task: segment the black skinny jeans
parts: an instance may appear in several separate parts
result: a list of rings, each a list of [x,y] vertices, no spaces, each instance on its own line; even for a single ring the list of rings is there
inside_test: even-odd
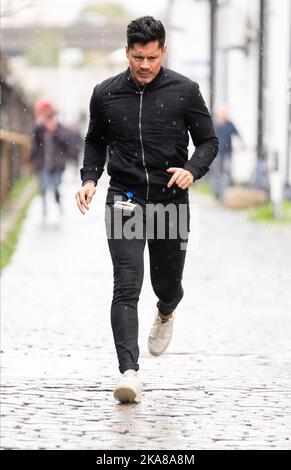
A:
[[[158,299],[157,305],[159,312],[165,315],[171,314],[183,297],[182,280],[188,237],[190,215],[189,211],[188,192],[177,200],[161,202],[163,208],[171,202],[175,207],[171,215],[165,217],[157,216],[157,212],[150,216],[146,216],[148,203],[153,208],[153,202],[135,197],[133,202],[139,205],[139,211],[137,219],[139,228],[143,227],[143,232],[136,230],[133,238],[129,239],[124,230],[125,224],[129,222],[133,215],[112,207],[116,198],[127,202],[128,198],[123,190],[110,186],[107,192],[105,218],[108,243],[113,265],[114,279],[113,297],[111,308],[111,322],[114,340],[119,364],[119,369],[121,373],[128,369],[139,370],[138,321],[138,315],[137,306],[142,286],[144,273],[144,262],[143,257],[146,240],[148,244],[150,263],[150,272],[152,287]],[[182,231],[177,226],[177,235],[171,235],[170,229],[175,223],[175,210],[181,221]],[[155,222],[154,229],[148,232],[146,227],[150,219]],[[165,226],[165,236],[159,237],[158,226]]]

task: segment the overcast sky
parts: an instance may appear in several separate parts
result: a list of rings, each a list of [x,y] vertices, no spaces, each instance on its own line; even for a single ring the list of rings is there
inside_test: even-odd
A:
[[[28,0],[2,0],[1,5],[1,9],[2,13],[10,10],[13,14],[14,20],[16,16],[20,20],[26,21],[32,18],[42,21],[44,19],[55,21],[57,22],[66,19],[69,21],[73,20],[77,16],[80,9],[85,5],[89,3],[103,3],[110,2],[110,0]],[[168,0],[147,0],[140,2],[136,0],[112,0],[113,2],[123,4],[125,8],[132,12],[134,16],[142,16],[147,14],[154,15],[158,15],[164,10]],[[29,5],[33,5],[32,9]]]

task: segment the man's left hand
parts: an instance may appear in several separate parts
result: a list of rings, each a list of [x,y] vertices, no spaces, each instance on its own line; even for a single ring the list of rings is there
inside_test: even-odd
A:
[[[176,167],[172,167],[167,169],[167,172],[173,174],[167,185],[169,189],[175,182],[181,189],[185,190],[186,189],[193,184],[194,180],[194,178],[193,174],[189,171],[182,168]]]

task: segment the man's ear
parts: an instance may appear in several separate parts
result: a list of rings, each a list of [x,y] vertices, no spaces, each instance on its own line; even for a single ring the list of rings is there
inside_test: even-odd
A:
[[[127,45],[126,44],[125,49],[126,55],[129,60],[129,50]]]
[[[167,53],[168,48],[166,47],[168,46],[164,46],[163,53],[163,57],[165,57]]]

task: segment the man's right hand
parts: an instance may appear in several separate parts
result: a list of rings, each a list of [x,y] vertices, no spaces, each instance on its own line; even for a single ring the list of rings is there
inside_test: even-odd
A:
[[[87,181],[89,182],[85,183],[84,187],[77,192],[75,196],[79,210],[81,211],[84,216],[86,212],[84,209],[90,210],[89,209],[89,205],[96,191],[95,183]]]

